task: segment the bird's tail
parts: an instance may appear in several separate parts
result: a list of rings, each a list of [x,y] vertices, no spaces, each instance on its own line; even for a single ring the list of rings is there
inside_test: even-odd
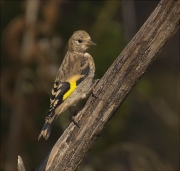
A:
[[[47,117],[44,125],[39,135],[38,140],[39,142],[39,140],[41,137],[41,136],[47,140],[49,138],[53,124],[54,121],[57,116],[55,115],[52,117]]]

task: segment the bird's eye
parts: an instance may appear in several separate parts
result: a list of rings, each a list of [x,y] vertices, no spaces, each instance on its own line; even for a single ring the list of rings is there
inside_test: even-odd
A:
[[[77,41],[80,43],[82,43],[82,40],[80,39]]]

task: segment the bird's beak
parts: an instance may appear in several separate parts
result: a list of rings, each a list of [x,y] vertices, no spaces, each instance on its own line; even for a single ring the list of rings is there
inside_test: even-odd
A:
[[[92,46],[92,45],[96,45],[96,43],[92,42],[94,41],[88,40],[87,43],[87,45]]]

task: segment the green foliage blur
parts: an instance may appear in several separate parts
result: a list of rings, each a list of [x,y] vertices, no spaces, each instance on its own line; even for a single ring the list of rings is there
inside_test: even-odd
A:
[[[50,137],[47,141],[43,140],[38,141],[37,139],[44,122],[45,117],[49,107],[49,99],[53,83],[59,66],[66,52],[68,39],[75,30],[84,30],[88,32],[93,40],[97,45],[89,50],[94,59],[96,67],[96,73],[95,78],[101,78],[114,61],[146,20],[157,5],[157,1],[72,1],[48,0],[50,1],[38,1],[40,4],[35,4],[36,10],[29,7],[30,0],[28,1],[4,1],[0,2],[1,8],[1,166],[0,170],[15,170],[17,163],[17,156],[20,155],[27,170],[35,170],[70,123],[70,114],[68,110],[58,117],[55,123]],[[87,171],[104,170],[119,170],[123,171],[128,170],[164,170],[178,170],[179,164],[179,106],[178,102],[179,96],[178,91],[179,87],[179,31],[168,43],[159,55],[157,59],[150,67],[133,89],[107,125],[104,131],[95,144],[80,166],[79,170]],[[73,110],[81,109],[86,102],[82,100]],[[26,12],[30,9],[30,19]]]

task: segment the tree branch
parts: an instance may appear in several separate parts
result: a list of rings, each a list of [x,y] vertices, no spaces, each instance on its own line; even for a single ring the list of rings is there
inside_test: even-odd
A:
[[[79,128],[72,123],[68,127],[63,134],[58,140],[47,157],[36,170],[67,170],[69,171],[77,169],[77,168],[103,130],[107,123],[130,92],[135,84],[146,71],[148,67],[156,58],[168,40],[175,34],[179,27],[180,23],[180,0],[161,0],[156,8],[149,18],[134,37],[108,70],[96,86],[95,91],[97,97],[90,96],[84,108],[78,113],[77,117]]]
[[[25,171],[25,168],[21,157],[19,155],[18,157],[18,162],[17,167],[18,171]]]

